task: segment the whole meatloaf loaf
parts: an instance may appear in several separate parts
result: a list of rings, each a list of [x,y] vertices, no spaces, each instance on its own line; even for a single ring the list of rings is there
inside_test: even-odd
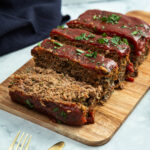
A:
[[[89,50],[93,51],[94,53],[95,51],[97,52],[104,55],[107,59],[107,57],[112,59],[116,61],[118,63],[119,67],[118,79],[115,82],[117,88],[118,86],[121,88],[123,84],[122,83],[125,79],[129,77],[130,73],[133,73],[134,69],[130,67],[130,70],[128,69],[129,67],[127,67],[131,64],[129,59],[130,47],[129,47],[127,39],[118,37],[119,36],[110,37],[105,33],[104,33],[101,35],[96,35],[92,33],[85,30],[79,29],[65,28],[61,29],[59,28],[57,29],[53,29],[50,34],[50,37],[66,44],[73,45],[77,47],[81,48],[88,51]]]
[[[97,98],[101,97],[100,93],[102,90],[101,86],[95,87],[84,82],[80,82],[69,76],[62,73],[57,73],[51,69],[43,69],[39,67],[35,67],[31,68],[28,68],[24,71],[20,73],[13,76],[9,86],[9,93],[12,100],[16,102],[26,106],[32,109],[45,114],[53,120],[59,123],[60,122],[70,125],[82,125],[90,123],[94,123],[94,112],[93,108],[95,104]]]
[[[118,74],[118,66],[116,62],[97,53],[98,52],[85,51],[83,50],[69,45],[63,44],[55,40],[51,40],[47,39],[42,42],[41,46],[36,46],[31,52],[34,58],[35,64],[42,67],[54,69],[57,73],[62,73],[67,74],[73,77],[77,80],[86,82],[96,87],[100,85],[102,86],[103,92],[102,91],[102,96],[97,99],[99,101],[103,99],[108,99],[113,91],[114,89],[114,82],[117,78]]]
[[[134,17],[128,16],[118,13],[111,12],[98,10],[89,10],[79,16],[78,19],[68,22],[67,25],[71,28],[77,28],[84,29],[97,34],[101,34],[105,32],[107,35],[112,36],[116,35],[122,37],[127,38],[129,42],[131,47],[131,51],[130,58],[134,66],[135,71],[134,74],[136,77],[137,73],[138,67],[143,61],[148,54],[150,43],[150,26],[146,23],[143,21],[139,19]]]

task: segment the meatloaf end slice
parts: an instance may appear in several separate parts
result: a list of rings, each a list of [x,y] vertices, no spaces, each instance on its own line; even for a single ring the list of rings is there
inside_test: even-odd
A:
[[[16,102],[29,107],[30,108],[47,115],[53,120],[57,122],[61,122],[65,124],[72,125],[82,125],[92,123],[94,123],[94,111],[93,109],[96,97],[100,97],[98,93],[102,90],[100,86],[96,88],[84,82],[79,82],[75,80],[75,79],[63,74],[57,74],[54,70],[50,69],[43,69],[39,67],[32,68],[26,68],[29,69],[13,76],[9,86],[9,93],[12,100]]]

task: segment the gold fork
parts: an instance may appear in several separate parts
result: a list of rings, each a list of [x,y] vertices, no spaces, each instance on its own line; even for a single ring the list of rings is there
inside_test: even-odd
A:
[[[28,134],[25,135],[25,133],[23,132],[16,147],[15,150],[19,150],[19,146],[21,144],[20,150],[23,150],[23,148],[24,148],[24,150],[28,150],[29,146],[32,136]],[[15,144],[20,134],[20,131],[18,132],[14,140],[10,146],[8,150],[13,150],[14,147],[15,147]],[[22,142],[22,140],[24,136],[25,135],[25,137],[24,139],[23,142]],[[21,142],[23,143],[21,144]],[[26,146],[24,147],[24,145]],[[27,139],[29,139],[27,140]],[[25,144],[26,143],[26,145]],[[27,141],[27,142],[26,142]]]

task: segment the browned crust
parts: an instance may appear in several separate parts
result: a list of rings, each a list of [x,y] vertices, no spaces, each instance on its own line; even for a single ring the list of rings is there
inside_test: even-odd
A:
[[[25,93],[15,90],[17,91],[10,90],[9,93],[10,96],[13,101],[29,107],[26,102],[26,100],[30,101],[33,107],[33,109],[46,115],[57,122],[61,122],[66,124],[76,126],[80,126],[85,124],[94,123],[94,114],[93,109],[89,109],[81,106],[74,103],[62,103],[60,102],[58,103],[50,101],[44,101],[43,99],[43,104],[37,97],[26,95]]]

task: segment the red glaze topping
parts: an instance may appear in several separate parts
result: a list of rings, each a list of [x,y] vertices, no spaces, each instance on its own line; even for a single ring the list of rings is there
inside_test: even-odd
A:
[[[70,59],[72,61],[77,62],[82,66],[86,68],[91,69],[99,73],[99,74],[103,74],[104,72],[102,71],[105,71],[101,69],[102,67],[106,69],[108,74],[110,72],[114,69],[117,69],[118,67],[117,63],[114,61],[101,55],[96,52],[84,51],[75,47],[68,45],[63,44],[55,40],[51,40],[47,39],[43,41],[40,48],[44,48],[51,52],[60,57],[64,57]]]
[[[45,110],[46,108],[52,116],[58,120],[66,124],[75,125],[82,125],[90,123],[94,123],[94,114],[93,110],[88,110],[88,112],[85,112],[81,110],[80,106],[78,106],[78,104],[69,103],[63,104],[65,103],[56,103],[45,101],[44,102],[44,103],[46,106]],[[86,116],[86,113],[88,113],[88,116]],[[68,112],[69,109],[69,114]],[[50,108],[52,109],[49,109]]]
[[[133,63],[129,63],[126,68],[128,72],[134,72],[134,70]]]
[[[129,77],[125,79],[127,80],[125,81],[134,82],[134,78],[133,77]]]
[[[69,101],[67,104],[54,102],[52,101],[44,101],[43,99],[43,104],[44,102],[45,106],[41,105],[40,101],[37,101],[37,97],[33,97],[26,95],[25,96],[22,92],[18,91],[12,92],[14,91],[9,91],[9,95],[10,95],[12,100],[18,103],[20,103],[24,105],[26,105],[26,101],[28,98],[32,104],[34,109],[45,114],[49,116],[52,121],[65,123],[65,124],[78,126],[91,123],[94,123],[94,111],[90,109],[87,110],[87,112],[82,111],[82,110],[78,104],[69,103]]]
[[[98,34],[105,32],[107,35],[112,36],[116,35],[118,36],[127,38],[134,46],[135,47],[134,50],[144,52],[145,51],[145,47],[146,41],[150,39],[150,26],[145,22],[139,19],[134,17],[128,16],[118,13],[104,11],[98,10],[89,10],[84,13],[80,15],[78,19],[71,21],[68,23],[66,24],[70,27],[74,27],[72,28],[79,27],[83,28],[82,27],[86,28],[86,29]],[[138,55],[141,55],[141,53],[139,52],[135,53]]]
[[[56,37],[59,36],[65,37],[67,39],[71,41],[78,41],[84,44],[89,44],[93,46],[95,46],[100,49],[107,50],[114,52],[114,51],[117,52],[120,57],[123,56],[128,55],[129,51],[130,51],[130,47],[128,46],[128,42],[125,38],[121,39],[119,38],[121,37],[115,37],[117,36],[111,37],[107,36],[105,33],[101,35],[97,35],[93,34],[92,33],[85,30],[79,29],[66,28],[62,29],[53,29],[50,34],[50,35],[52,38],[56,36]],[[116,40],[120,39],[119,40],[119,41]]]

